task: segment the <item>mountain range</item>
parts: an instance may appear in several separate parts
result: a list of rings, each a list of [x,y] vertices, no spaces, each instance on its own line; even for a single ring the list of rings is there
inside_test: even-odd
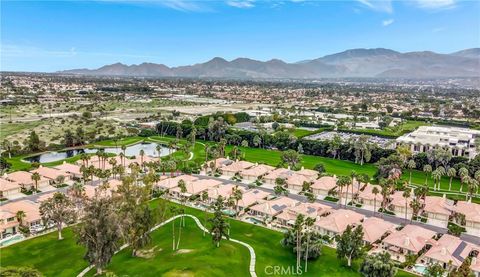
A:
[[[278,59],[273,59],[265,62],[246,58],[239,58],[229,61],[219,57],[214,58],[208,62],[191,65],[175,67],[169,67],[163,64],[147,63],[136,65],[127,65],[119,63],[104,66],[97,69],[77,69],[61,71],[57,73],[68,74],[111,76],[162,77],[224,78],[255,79],[282,78],[303,79],[360,77],[377,78],[434,78],[457,77],[480,77],[480,48],[471,48],[448,54],[441,54],[429,51],[403,53],[388,49],[380,48],[373,49],[353,49],[315,59],[302,61],[294,63],[288,63]]]

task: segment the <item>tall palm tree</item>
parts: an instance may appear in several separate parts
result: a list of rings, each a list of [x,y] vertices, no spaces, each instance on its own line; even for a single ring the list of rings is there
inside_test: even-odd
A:
[[[426,165],[424,165],[423,170],[425,173],[425,185],[429,186],[428,185],[428,174],[432,172],[432,166],[428,164]]]
[[[312,230],[313,227],[316,220],[316,219],[309,217],[308,216],[305,220],[305,224],[307,235],[306,247],[305,256],[305,272],[308,272],[308,257],[309,251],[310,237]]]
[[[340,191],[339,194],[339,202],[338,202],[341,207],[342,203],[343,188],[347,186],[347,190],[348,190],[348,186],[350,183],[350,178],[347,176],[339,176],[338,181],[337,179],[337,184],[336,184]]]
[[[477,170],[474,175],[474,179],[479,183],[480,183],[480,170]],[[478,194],[478,187],[476,193]]]
[[[156,149],[158,156],[158,162],[161,162],[161,150],[162,148],[160,144],[158,144],[156,145]]]
[[[454,167],[450,167],[447,171],[447,176],[450,177],[449,182],[449,189],[447,190],[451,191],[452,182],[453,178],[457,175],[457,172],[455,168]]]
[[[473,195],[477,190],[479,185],[478,181],[473,178],[469,177],[467,183],[468,195],[471,202]]]
[[[411,194],[409,189],[407,188],[403,193],[402,195],[405,199],[405,222],[407,222],[407,218],[408,202],[409,197],[410,199]]]
[[[209,191],[205,190],[201,193],[201,196],[202,200],[205,204],[208,203],[208,199],[209,197],[208,192]],[[204,226],[206,226],[207,220],[207,209],[205,206],[204,213]],[[203,236],[205,236],[206,230],[207,229],[203,228]]]
[[[354,184],[358,175],[356,172],[357,171],[352,170],[350,174],[351,182],[351,199],[352,207],[354,204]],[[348,191],[347,193],[347,199],[348,197]]]
[[[460,192],[463,192],[463,187],[464,181],[468,176],[469,178],[469,172],[467,168],[463,167],[459,169],[458,174],[460,178],[461,185],[460,190]]]
[[[124,159],[123,157],[123,166],[125,167],[126,150],[126,146],[124,145],[122,145],[121,148],[123,155]]]
[[[410,159],[407,164],[407,166],[409,169],[410,170],[409,175],[409,185],[411,185],[412,181],[411,183],[412,177],[412,173],[413,169],[417,168],[416,167],[416,164],[414,160],[412,159]]]
[[[37,193],[38,189],[38,182],[40,181],[41,177],[39,173],[37,172],[36,172],[32,174],[31,178],[34,182],[35,184],[35,194]]]
[[[236,209],[235,217],[237,217],[239,213],[238,208],[238,203],[243,197],[243,192],[239,188],[237,184],[233,189],[232,195],[235,201],[235,211]]]
[[[433,172],[432,170],[431,176],[434,182],[434,189],[436,192],[437,188],[437,184],[441,178],[441,174],[440,171],[436,170],[434,170]]]
[[[372,190],[372,192],[374,195],[374,209],[373,213],[375,216],[376,210],[376,206],[377,194],[380,192],[377,186],[374,186]]]
[[[145,167],[144,164],[144,160],[145,152],[142,148],[139,153],[141,160],[141,164],[143,171]]]

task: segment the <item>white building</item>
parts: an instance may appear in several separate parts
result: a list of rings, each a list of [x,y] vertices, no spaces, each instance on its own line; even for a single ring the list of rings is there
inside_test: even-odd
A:
[[[475,139],[480,137],[480,130],[476,130],[465,128],[445,126],[421,126],[416,130],[397,138],[397,144],[407,144],[411,146],[411,150],[416,153],[428,151],[437,147],[449,148],[451,151],[453,156],[463,156],[473,160],[477,153],[475,147]]]

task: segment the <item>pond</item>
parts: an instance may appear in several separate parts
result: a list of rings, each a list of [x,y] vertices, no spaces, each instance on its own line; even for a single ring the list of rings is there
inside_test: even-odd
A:
[[[24,160],[30,162],[46,163],[51,162],[59,161],[64,159],[69,158],[82,153],[93,154],[102,149],[107,153],[119,154],[123,151],[119,146],[118,148],[112,147],[107,147],[105,148],[89,148],[77,149],[62,151],[55,152],[55,151],[45,153],[38,155],[25,158]],[[139,155],[140,151],[143,150],[146,156],[157,157],[159,156],[159,154],[156,149],[158,144],[161,146],[160,155],[161,157],[165,156],[169,154],[168,148],[160,144],[154,143],[139,143],[134,145],[128,146],[125,151],[125,156],[135,156]]]

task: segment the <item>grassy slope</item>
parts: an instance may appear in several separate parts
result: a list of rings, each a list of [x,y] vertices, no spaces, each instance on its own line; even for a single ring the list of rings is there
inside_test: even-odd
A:
[[[422,121],[418,121],[408,120],[408,121],[399,126],[399,128],[394,130],[395,131],[388,127],[382,130],[366,129],[353,129],[356,131],[361,131],[367,134],[385,136],[395,136],[397,137],[414,130],[420,126],[428,125],[432,125],[430,124]]]
[[[249,253],[246,247],[233,242],[226,241],[222,241],[219,248],[215,247],[212,242],[211,237],[207,235],[204,237],[202,232],[191,218],[186,218],[186,225],[182,230],[180,249],[190,250],[192,252],[179,254],[179,253],[172,251],[172,222],[156,231],[152,235],[152,244],[145,249],[153,249],[155,246],[155,256],[150,258],[136,257],[131,257],[131,250],[127,249],[114,256],[111,263],[106,270],[114,273],[118,276],[137,276],[140,274],[143,276],[176,276],[180,275],[197,276],[221,276],[228,272],[229,276],[247,276],[249,265]],[[179,218],[175,224],[176,233],[178,234]],[[91,270],[87,276],[93,276],[95,271]]]
[[[0,129],[0,139],[4,139],[6,137],[22,131],[26,129],[32,129],[42,124],[44,122],[40,121],[32,121],[30,122],[10,123],[2,123]]]
[[[201,249],[190,254],[182,254],[182,256],[171,257],[171,228],[167,225],[166,228],[161,228],[153,234],[153,240],[163,251],[150,261],[143,263],[140,258],[131,258],[128,249],[116,255],[108,269],[120,275],[128,274],[132,276],[140,274],[144,276],[149,274],[156,275],[169,272],[172,276],[179,276],[178,272],[172,270],[181,270],[201,276],[223,275],[227,272],[235,277],[240,274],[249,257],[248,252],[244,248],[223,240],[219,249],[214,249],[211,244],[210,237],[203,238],[200,231],[191,230],[191,234],[183,233],[181,245],[181,249]],[[28,266],[35,267],[47,276],[75,276],[88,265],[82,258],[84,252],[83,247],[76,244],[71,226],[65,229],[64,233],[65,239],[58,242],[55,232],[29,240],[4,248],[0,252],[2,266]],[[280,244],[283,234],[263,227],[234,220],[230,220],[232,238],[246,242],[253,247],[257,256],[256,271],[259,276],[265,276],[265,270],[267,266],[278,265],[286,267],[295,265],[295,256],[290,250],[282,248]],[[320,258],[309,263],[309,272],[305,276],[359,276],[358,271],[359,261],[355,262],[352,268],[345,267],[344,262],[337,260],[334,249],[324,247]],[[205,213],[196,209],[186,207],[185,212],[194,215],[203,221]],[[155,208],[161,200],[153,200],[150,207]],[[187,228],[193,227],[193,221],[187,222]],[[401,276],[412,276],[407,273],[401,272]],[[215,270],[216,265],[220,266],[220,271]],[[146,248],[150,249],[155,245],[151,245]],[[213,256],[215,252],[219,254]]]

